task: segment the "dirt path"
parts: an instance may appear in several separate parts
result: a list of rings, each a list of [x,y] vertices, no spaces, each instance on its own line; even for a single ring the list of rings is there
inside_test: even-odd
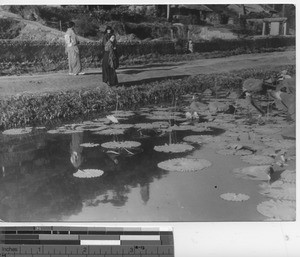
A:
[[[271,67],[282,65],[296,65],[296,51],[287,51],[285,52],[277,52],[257,54],[241,55],[223,58],[205,59],[166,65],[166,64],[159,65],[131,67],[126,69],[121,67],[118,71],[118,76],[120,84],[129,85],[138,82],[144,81],[144,82],[169,78],[181,77],[193,75],[226,72],[248,68]],[[18,94],[19,93],[39,93],[86,88],[92,89],[93,88],[105,86],[102,80],[101,68],[86,70],[86,74],[81,76],[69,76],[66,71],[55,73],[15,76],[0,77],[0,97]]]

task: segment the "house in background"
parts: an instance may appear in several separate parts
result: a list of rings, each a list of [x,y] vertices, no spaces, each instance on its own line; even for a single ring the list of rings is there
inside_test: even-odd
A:
[[[263,24],[262,35],[269,35],[273,36],[278,35],[286,35],[287,33],[287,18],[285,17],[280,17],[276,18],[264,18],[263,20]]]
[[[195,5],[170,5],[169,8],[169,19],[176,23],[176,22],[180,23],[187,24],[197,25],[205,23],[208,16],[212,13],[213,13],[213,10],[204,5],[197,5],[193,4]]]

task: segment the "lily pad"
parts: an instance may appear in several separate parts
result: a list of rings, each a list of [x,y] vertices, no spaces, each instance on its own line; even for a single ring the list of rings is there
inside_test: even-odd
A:
[[[125,130],[123,129],[106,129],[104,130],[95,132],[92,134],[103,135],[119,135],[124,134]]]
[[[184,114],[182,112],[172,111],[153,111],[152,113],[153,115],[162,116],[176,116]]]
[[[277,154],[273,148],[265,148],[260,151],[260,155],[270,156],[273,157],[277,156]]]
[[[295,170],[285,170],[285,171],[280,174],[282,175],[280,175],[282,180],[289,183],[296,183],[296,174]]]
[[[151,123],[138,123],[134,125],[135,128],[142,129],[153,129],[156,127]]]
[[[77,133],[81,133],[84,131],[80,130],[75,130],[63,128],[59,128],[55,130],[48,130],[47,133],[52,134],[70,134]]]
[[[189,142],[193,143],[202,144],[204,141],[205,143],[206,138],[205,136],[197,135],[189,135],[191,136],[187,136],[183,138],[183,140]],[[212,137],[211,135],[210,137]]]
[[[254,155],[249,155],[245,156],[242,156],[241,158],[244,162],[252,164],[263,165],[271,164],[275,161],[274,160],[273,158],[268,156]]]
[[[124,148],[128,148],[128,149],[132,148],[136,148],[141,146],[141,143],[134,141],[125,141],[119,142],[114,141],[110,142],[103,143],[100,145],[104,148],[113,149]]]
[[[221,198],[228,201],[233,201],[237,202],[249,200],[247,199],[251,198],[247,195],[243,194],[239,193],[241,194],[231,193],[227,193],[220,195]]]
[[[169,122],[163,121],[155,121],[157,122],[152,122],[152,124],[154,127],[155,128],[165,128],[169,127]]]
[[[283,201],[279,200],[273,201],[275,200],[271,200],[260,203],[257,207],[257,211],[263,215],[270,218],[277,220],[286,221],[294,221],[296,218],[296,206],[295,202],[291,201]]]
[[[2,134],[7,135],[20,135],[27,134],[32,132],[32,127],[27,127],[23,128],[10,129],[3,131]]]
[[[100,131],[108,128],[108,126],[103,124],[99,125],[100,124],[90,124],[86,125],[88,124],[84,125],[78,126],[74,129],[82,131]]]
[[[251,155],[254,153],[252,151],[245,149],[239,149],[241,150],[237,150],[235,153],[235,155],[242,156]]]
[[[213,130],[211,128],[203,127],[195,126],[197,127],[193,127],[191,130],[194,132],[210,132]]]
[[[261,181],[268,180],[269,182],[270,178],[270,175],[269,175],[271,167],[270,165],[262,165],[258,166],[254,166],[239,168],[233,170],[233,173],[238,177],[245,178],[243,179],[258,180],[263,180]]]
[[[266,189],[260,191],[260,194],[264,195],[268,197],[283,200],[296,200],[296,188],[295,184],[291,183],[284,183],[280,186],[275,187],[271,187],[265,188]]]
[[[192,125],[183,125],[179,126],[175,125],[168,128],[171,129],[173,131],[182,131],[191,130],[195,127]]]
[[[296,141],[294,140],[272,140],[264,142],[266,146],[272,147],[276,150],[287,149],[294,147],[296,147]]]
[[[134,125],[132,124],[115,124],[111,125],[111,128],[116,129],[128,129],[134,127]]]
[[[167,144],[159,146],[155,146],[154,149],[154,150],[159,152],[174,153],[178,153],[191,151],[195,148],[193,146],[183,143],[179,143],[177,144]]]
[[[176,159],[172,159],[158,163],[158,167],[165,170],[179,172],[194,172],[199,171],[210,166],[211,166],[211,162],[207,161],[209,160],[201,159],[177,158]]]
[[[260,127],[259,127],[255,128],[254,127],[254,132],[261,134],[271,135],[281,132],[281,130],[277,128]]]
[[[169,115],[147,115],[146,118],[152,120],[171,120],[175,118],[175,116]]]
[[[74,177],[81,178],[93,178],[102,176],[104,172],[102,170],[94,169],[82,169],[84,170],[79,170],[75,173],[73,175]]]
[[[100,145],[96,143],[82,143],[84,144],[80,144],[80,146],[85,147],[96,147]]]
[[[116,117],[127,117],[134,116],[135,114],[134,112],[130,111],[112,111],[113,115]]]

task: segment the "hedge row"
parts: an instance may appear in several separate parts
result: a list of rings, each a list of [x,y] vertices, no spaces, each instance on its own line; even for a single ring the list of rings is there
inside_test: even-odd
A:
[[[140,106],[158,103],[173,102],[181,96],[187,93],[196,92],[202,92],[208,88],[214,89],[217,88],[232,90],[233,89],[239,90],[244,79],[251,77],[258,78],[265,78],[284,69],[288,70],[289,74],[295,74],[295,66],[279,66],[271,70],[257,69],[248,69],[237,72],[220,74],[212,74],[200,75],[183,79],[160,81],[128,87],[118,87],[116,90],[107,92],[103,89],[85,90],[77,90],[52,93],[45,93],[40,95],[32,94],[25,94],[17,96],[13,96],[0,100],[0,129],[5,129],[13,127],[20,127],[30,125],[46,125],[50,122],[58,119],[62,120],[73,119],[79,116],[87,117],[87,115],[95,113],[102,113],[116,108],[118,102],[118,109],[134,109]]]
[[[64,45],[60,43],[41,42],[6,40],[0,40],[0,64],[1,70],[10,69],[14,69],[14,66],[24,67],[25,71],[27,69],[31,71],[47,71],[67,69],[67,63]],[[199,42],[194,44],[194,51],[200,53],[218,51],[232,51],[237,49],[241,49],[246,51],[255,51],[261,49],[273,49],[281,47],[295,46],[295,37],[268,37],[266,38],[230,40],[218,40]],[[142,56],[152,54],[165,55],[187,53],[187,41],[173,42],[156,41],[158,42],[130,43],[118,43],[118,51],[122,62],[126,62],[126,60],[131,59],[135,56]],[[103,54],[103,50],[100,42],[92,42],[88,43],[82,43],[80,46],[82,63],[84,68],[91,68],[100,67]]]

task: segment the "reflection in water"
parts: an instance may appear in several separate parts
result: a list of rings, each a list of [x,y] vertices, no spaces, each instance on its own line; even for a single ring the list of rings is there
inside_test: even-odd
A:
[[[82,163],[82,151],[83,147],[79,146],[83,143],[83,133],[79,132],[81,133],[74,133],[71,135],[70,152],[71,155],[70,160],[72,164],[75,168],[79,168]]]
[[[57,134],[48,134],[44,131],[35,134],[16,136],[0,136],[0,142],[3,147],[0,151],[0,165],[2,169],[0,180],[0,219],[7,221],[59,221],[66,220],[71,216],[81,213],[85,207],[110,206],[121,208],[127,205],[134,191],[145,207],[150,203],[150,187],[169,172],[157,169],[157,163],[171,156],[153,151],[153,146],[171,142],[178,142],[191,132],[183,132],[167,133],[163,136],[159,137],[157,132],[145,131],[148,136],[137,139],[142,145],[140,150],[132,150],[108,151],[99,147],[86,148],[79,146],[83,143],[92,142],[100,145],[111,140],[111,136],[97,135],[87,131],[63,135]],[[72,176],[79,169],[101,169],[105,173],[100,177],[89,179],[82,179]],[[118,138],[120,140],[131,140],[140,136],[140,131],[129,128],[128,132]],[[180,157],[184,155],[176,154],[171,157]]]

